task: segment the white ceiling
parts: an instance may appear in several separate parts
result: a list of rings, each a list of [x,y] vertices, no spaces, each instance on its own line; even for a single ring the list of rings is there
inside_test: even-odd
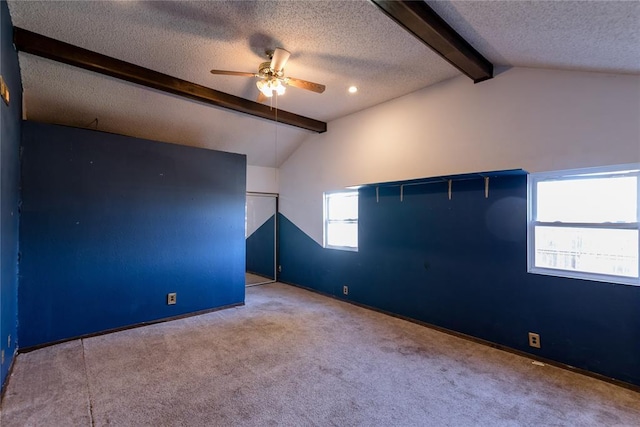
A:
[[[286,67],[286,75],[327,85],[322,95],[291,87],[277,102],[280,109],[327,122],[461,74],[367,1],[173,1],[8,1],[11,15],[15,26],[253,101],[258,94],[253,78],[209,74],[211,69],[253,72],[266,58],[262,52],[279,46],[293,52]],[[20,59],[27,119],[90,128],[100,130],[156,140],[247,154],[250,166],[280,166],[311,132],[174,96],[20,52]],[[640,74],[640,2],[571,2],[473,1],[469,2],[429,1],[434,10],[496,66],[518,66]],[[346,92],[350,84],[360,88],[354,96]]]

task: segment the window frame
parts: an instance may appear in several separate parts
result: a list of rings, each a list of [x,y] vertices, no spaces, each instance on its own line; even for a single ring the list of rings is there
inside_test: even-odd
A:
[[[640,286],[640,272],[638,277],[631,277],[607,274],[542,267],[535,266],[536,249],[535,244],[535,230],[537,226],[564,228],[575,228],[616,230],[638,230],[638,241],[639,265],[640,263],[640,163],[619,165],[536,173],[529,174],[527,180],[527,269],[529,273],[619,284]],[[593,222],[581,223],[555,221],[551,222],[536,221],[537,207],[537,183],[547,181],[556,181],[582,179],[593,179],[602,178],[603,176],[612,177],[635,176],[637,181],[636,222],[614,223],[597,223]]]
[[[348,189],[342,190],[331,191],[323,193],[323,247],[328,249],[343,250],[347,251],[358,252],[359,248],[359,191],[356,189]],[[358,202],[358,216],[355,218],[339,219],[329,219],[329,207],[328,198],[338,194],[354,194]],[[330,245],[328,242],[329,223],[356,224],[357,234],[357,239],[356,246],[350,246]]]

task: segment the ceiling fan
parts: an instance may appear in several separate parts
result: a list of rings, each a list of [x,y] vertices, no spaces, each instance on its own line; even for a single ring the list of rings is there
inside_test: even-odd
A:
[[[284,75],[284,67],[289,59],[290,53],[286,50],[281,48],[277,48],[273,51],[265,52],[271,61],[261,63],[257,73],[242,72],[219,70],[211,70],[211,73],[217,75],[229,75],[249,77],[255,77],[259,79],[256,84],[260,91],[258,95],[257,102],[263,102],[268,98],[272,97],[274,92],[278,95],[284,94],[285,90],[285,86],[291,86],[319,93],[323,93],[326,87],[324,85],[303,80],[290,77]]]

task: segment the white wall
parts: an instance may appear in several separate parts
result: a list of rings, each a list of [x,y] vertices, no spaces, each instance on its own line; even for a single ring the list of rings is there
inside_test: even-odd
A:
[[[275,197],[255,196],[247,195],[246,202],[246,220],[245,239],[252,234],[265,222],[274,215],[276,208]],[[279,190],[279,173],[278,169],[265,167],[253,166],[247,165],[247,192],[277,194]]]
[[[253,166],[247,165],[247,192],[269,193],[278,194],[278,169],[266,167]]]
[[[329,123],[327,133],[310,136],[280,169],[280,211],[317,242],[322,243],[322,192],[352,185],[463,173],[520,168],[533,172],[636,162],[640,162],[640,76],[518,68],[512,68],[487,81],[475,85],[466,77],[455,78]]]
[[[247,195],[246,200],[246,219],[245,238],[247,238],[251,235],[276,213],[276,200],[274,196],[252,195]]]

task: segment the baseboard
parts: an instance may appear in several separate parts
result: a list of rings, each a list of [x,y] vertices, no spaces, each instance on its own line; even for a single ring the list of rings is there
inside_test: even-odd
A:
[[[640,386],[580,368],[542,357],[506,346],[442,327],[374,307],[363,304],[311,288],[296,284],[279,280],[279,282],[306,290],[363,308],[393,317],[408,321],[450,335],[514,354],[566,370],[590,377],[606,382],[640,393]]]
[[[43,348],[75,340],[89,338],[127,330],[151,325],[200,315],[245,305],[245,303],[243,302],[197,311],[159,319],[125,326],[82,335],[63,339],[38,345],[19,348],[18,353],[26,353]]]
[[[0,385],[0,411],[1,413],[3,399],[10,379],[12,375],[16,360],[18,353],[17,348],[14,352],[9,369],[5,378],[5,379],[4,383]]]

